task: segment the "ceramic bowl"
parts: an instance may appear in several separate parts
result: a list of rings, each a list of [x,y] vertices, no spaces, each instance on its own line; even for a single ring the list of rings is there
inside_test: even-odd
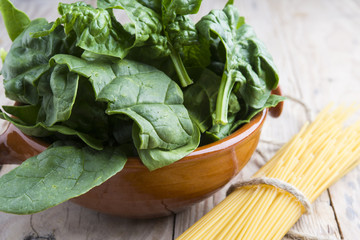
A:
[[[176,213],[208,197],[220,189],[239,173],[249,160],[257,147],[262,127],[269,110],[265,109],[246,124],[229,136],[217,142],[200,147],[184,158],[168,166],[150,172],[141,162],[139,158],[133,157],[129,158],[123,170],[99,186],[94,188],[85,194],[71,200],[80,205],[104,213],[130,218],[150,218],[164,216]],[[0,137],[0,158],[2,163],[20,163],[26,159],[37,154],[46,149],[47,144],[25,135],[10,124],[7,129]],[[270,109],[271,116],[279,116],[282,109],[282,103],[275,108]]]

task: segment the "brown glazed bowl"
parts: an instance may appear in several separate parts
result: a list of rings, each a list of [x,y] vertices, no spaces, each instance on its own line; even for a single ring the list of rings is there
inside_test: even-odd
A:
[[[250,123],[246,124],[229,136],[217,142],[200,147],[184,158],[168,166],[152,171],[148,170],[137,157],[130,157],[123,170],[99,186],[94,188],[85,194],[71,200],[80,205],[104,213],[130,218],[149,218],[169,215],[180,211],[208,197],[220,189],[234,177],[244,167],[251,157],[257,146],[263,124],[265,120],[268,110],[266,109],[252,119]],[[26,159],[46,149],[47,144],[25,135],[13,126],[9,125],[5,132],[0,137],[0,163],[20,163]],[[270,110],[271,115],[279,116],[282,110],[282,103]],[[281,94],[278,89],[274,94]]]

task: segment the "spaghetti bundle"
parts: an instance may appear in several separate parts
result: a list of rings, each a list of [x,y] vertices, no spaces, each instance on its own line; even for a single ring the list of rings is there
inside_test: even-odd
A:
[[[241,184],[218,205],[180,236],[176,240],[219,239],[269,239],[274,240],[282,238],[296,222],[307,210],[304,203],[292,191],[266,183],[266,179],[271,179],[280,183],[285,183],[292,186],[295,191],[299,191],[309,202],[313,202],[324,190],[354,168],[360,161],[360,121],[344,128],[344,123],[355,111],[355,107],[339,107],[334,110],[329,106],[321,112],[312,124],[307,124],[285,145],[276,153],[274,157],[252,177],[256,179],[263,179],[265,183],[251,184]]]

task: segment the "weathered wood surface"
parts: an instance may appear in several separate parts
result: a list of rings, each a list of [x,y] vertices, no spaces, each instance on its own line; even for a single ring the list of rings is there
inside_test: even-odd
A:
[[[360,1],[352,0],[337,1],[333,0],[239,0],[235,3],[248,22],[254,27],[258,35],[266,44],[273,56],[280,71],[281,86],[285,94],[300,99],[309,106],[312,116],[330,102],[359,102],[360,80]],[[35,239],[40,236],[59,240],[75,239],[79,240],[91,239],[164,240],[173,239],[178,236],[225,197],[225,188],[208,199],[177,215],[153,220],[129,220],[100,214],[68,202],[43,212],[29,216],[18,216],[0,213],[0,240],[4,240],[29,239]],[[294,227],[297,231],[336,239],[357,240],[360,235],[360,168],[358,167],[321,195],[314,205],[314,213],[302,217]],[[267,140],[284,144],[301,126],[308,118],[304,107],[295,101],[287,100],[283,115],[278,119],[268,118],[263,130],[262,141],[258,148],[261,153],[254,154],[252,160],[239,175],[237,179],[249,177],[271,157],[280,146],[273,144],[268,144]],[[53,20],[56,16],[56,7],[58,0],[47,1],[41,0],[14,0],[15,5],[28,13],[31,18],[44,17]],[[221,0],[204,0],[200,13],[207,13],[212,8],[222,8],[226,1]],[[0,46],[8,50],[11,42],[7,36],[1,18],[0,20]],[[7,165],[1,171],[2,175],[14,166]],[[1,88],[0,93],[1,104],[6,103]],[[94,4],[96,0],[86,1]]]

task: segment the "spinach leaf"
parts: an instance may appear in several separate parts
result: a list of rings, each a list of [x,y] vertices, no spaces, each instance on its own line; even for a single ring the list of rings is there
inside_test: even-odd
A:
[[[155,36],[160,37],[165,37],[160,35],[162,30],[162,25],[159,20],[160,16],[155,12],[151,9],[141,4],[136,1],[128,0],[106,0],[102,1],[98,1],[98,6],[105,9],[123,9],[134,25],[134,34],[135,40],[132,47],[144,45],[146,41]]]
[[[152,59],[166,56],[170,56],[178,76],[181,86],[186,87],[193,82],[188,75],[179,52],[183,47],[197,43],[197,31],[191,19],[186,15],[195,13],[198,11],[201,1],[199,0],[184,1],[182,0],[162,1],[162,5],[155,1],[152,5],[147,1],[113,0],[98,0],[98,6],[104,8],[113,8],[124,9],[134,25],[131,31],[135,36],[136,40],[134,46],[133,55],[140,55]]]
[[[202,73],[198,80],[192,85],[187,88],[184,92],[184,104],[188,111],[191,117],[194,122],[198,127],[202,133],[209,129],[212,125],[212,115],[214,114],[216,105],[216,100],[221,79],[215,74],[212,71],[205,69]]]
[[[151,149],[140,149],[141,143],[141,139],[139,138],[141,130],[138,125],[134,125],[133,130],[133,138],[134,144],[137,149],[139,156],[144,164],[150,171],[166,166],[175,162],[184,157],[193,151],[197,148],[200,142],[200,131],[194,123],[194,127],[192,136],[188,143],[183,146],[170,150],[163,149],[159,148]]]
[[[228,117],[228,123],[225,125],[217,124],[212,127],[212,128],[205,132],[205,134],[203,137],[203,143],[206,144],[214,142],[224,138],[228,136],[232,133],[231,129],[235,121],[236,115],[234,114],[229,114]]]
[[[218,124],[214,124],[207,132],[206,130],[206,134],[205,138],[208,138],[207,143],[213,142],[222,139],[228,136],[232,133],[231,129],[238,115],[242,117],[241,105],[237,97],[234,93],[231,93],[229,100],[228,113],[228,122],[226,125]]]
[[[53,57],[49,63],[53,66],[59,64],[67,65],[70,71],[78,74],[88,78],[92,85],[95,93],[95,98],[97,98],[102,89],[113,80],[116,76],[112,68],[113,63],[104,62],[99,59],[96,61],[89,61],[79,58],[75,56],[62,54],[58,54]]]
[[[167,31],[168,37],[173,46],[175,50],[180,51],[181,51],[184,46],[190,46],[198,43],[198,38],[197,31],[194,24],[190,18],[189,16],[180,16],[176,18],[175,18],[174,22],[169,23],[169,24],[166,29]]]
[[[58,133],[68,136],[76,136],[95,149],[102,149],[102,142],[106,142],[109,138],[108,133],[109,130],[108,117],[105,113],[106,107],[105,103],[95,101],[94,90],[88,80],[82,79],[78,80],[78,75],[68,71],[66,66],[62,65],[56,65],[54,70],[43,75],[39,83],[39,91],[42,96],[42,102],[37,105],[11,106],[5,106],[3,107],[6,112],[17,118],[12,118],[3,114],[2,118],[6,119],[14,124],[25,133],[30,136],[45,137]],[[49,124],[49,120],[56,119],[53,123]],[[61,140],[65,136],[57,135]]]
[[[167,25],[173,22],[176,18],[178,16],[184,15],[193,14],[197,13],[200,7],[202,0],[162,0],[162,16],[164,25]]]
[[[131,21],[131,24],[127,24],[123,27],[132,35],[133,42],[131,48],[132,53],[128,53],[134,56],[139,56],[151,59],[160,58],[170,54],[167,44],[167,38],[162,34],[163,30],[163,26],[161,22],[161,16],[150,7],[146,5],[144,5],[137,1],[127,0],[98,0],[98,7],[110,10],[115,9],[123,9]]]
[[[32,38],[30,35],[31,32],[44,30],[49,28],[52,26],[44,19],[36,19],[30,23],[28,27],[15,39],[7,55],[3,65],[2,72],[4,79],[4,86],[6,95],[11,99],[20,102],[36,105],[39,100],[38,92],[36,88],[37,82],[41,75],[50,69],[48,62],[51,57],[57,53],[63,53],[68,51],[69,46],[62,27],[56,28],[54,32],[47,36],[42,38]]]
[[[44,75],[46,76],[42,76],[38,84],[38,90],[39,94],[42,98],[42,104],[39,113],[38,121],[43,122],[47,126],[51,126],[58,122],[65,121],[69,119],[71,114],[72,108],[74,104],[78,86],[79,76],[76,74],[69,71],[66,66],[62,65],[56,65],[48,78],[47,74]]]
[[[104,149],[101,141],[88,134],[72,129],[64,125],[59,125],[47,126],[41,122],[37,122],[34,124],[25,122],[21,119],[8,116],[8,115],[0,110],[0,118],[10,122],[19,129],[25,134],[30,136],[39,137],[47,137],[55,133],[58,133],[69,136],[77,136],[89,146],[94,149],[99,150]],[[17,108],[16,111],[18,116],[24,116],[29,109],[25,108]]]
[[[103,102],[96,101],[94,89],[88,79],[81,77],[79,80],[79,85],[78,90],[71,114],[69,119],[60,124],[75,130],[89,135],[100,141],[105,143],[109,140],[109,136],[110,126],[114,126],[109,123],[110,120],[109,117],[105,112],[107,104]]]
[[[21,105],[19,106],[3,106],[3,108],[7,113],[17,117],[17,118],[22,120],[23,121],[27,124],[32,125],[36,124],[37,119],[39,110],[40,109],[40,105]]]
[[[109,114],[124,114],[134,120],[141,129],[140,134],[141,143],[140,149],[152,148],[173,149],[185,145],[193,135],[192,124],[187,111],[183,104],[183,97],[182,92],[175,82],[170,79],[162,72],[150,66],[130,61],[123,60],[112,67],[114,68],[116,76],[99,94],[98,99],[104,101],[109,102],[107,112]]]
[[[11,117],[0,109],[0,118],[9,122],[19,129],[25,134],[30,136],[39,137],[46,137],[52,134],[48,131],[38,123],[36,121],[37,115],[38,117],[39,106],[29,105],[24,106],[3,106],[5,111],[10,111],[7,113],[14,115],[14,117]]]
[[[237,98],[235,94],[231,92],[228,108],[228,117],[230,118],[229,123],[225,125],[217,124],[212,121],[212,117],[215,113],[216,107],[216,101],[219,89],[221,78],[210,70],[205,69],[195,84],[186,89],[184,93],[184,97],[185,99],[184,104],[188,110],[190,115],[193,120],[197,125],[202,133],[206,131],[218,133],[220,131],[224,133],[224,137],[230,134],[229,131],[234,120],[241,108]]]
[[[192,69],[199,69],[197,68],[203,69],[208,67],[212,63],[211,60],[210,44],[209,43],[203,36],[198,36],[198,42],[195,44],[191,45],[183,46],[182,53],[184,65],[185,65],[188,71]],[[221,70],[222,74],[223,70]]]
[[[279,103],[285,100],[286,98],[282,96],[272,94],[267,100],[263,107],[258,109],[249,109],[248,113],[246,118],[235,119],[237,120],[232,124],[230,131],[230,133],[234,132],[236,130],[242,125],[246,123],[249,123],[253,117],[266,108],[269,108],[277,106],[278,104]]]
[[[285,99],[284,97],[277,95],[270,95],[265,104],[262,108],[256,109],[250,108],[246,108],[246,104],[244,111],[238,107],[234,103],[229,104],[235,106],[234,109],[229,108],[228,119],[228,124],[224,125],[219,124],[215,125],[205,133],[207,134],[204,137],[206,143],[214,142],[224,138],[228,136],[235,131],[244,124],[249,123],[257,114],[261,112],[266,108],[274,107],[280,102],[284,101]],[[230,102],[234,102],[234,96],[232,93]]]
[[[73,31],[74,31],[77,37],[76,45],[82,49],[93,53],[117,57],[122,58],[126,56],[131,45],[132,45],[131,36],[121,25],[117,23],[113,16],[107,11],[101,8],[95,9],[90,5],[80,2],[69,4],[59,3],[59,12],[62,16],[55,21],[49,30],[41,31],[34,31],[32,36],[36,38],[46,36],[56,29],[60,24],[64,24],[65,32],[68,34]]]
[[[52,60],[59,64],[67,64],[70,70],[88,78],[93,85],[97,96],[97,101],[108,102],[107,114],[112,115],[126,115],[135,121],[140,127],[141,149],[150,148],[174,149],[184,145],[190,140],[193,133],[193,127],[187,111],[183,104],[183,96],[181,90],[174,81],[173,81],[162,72],[150,66],[136,62],[127,60],[120,60],[110,65],[106,63],[96,62],[90,62],[82,59],[67,55],[56,55]]]
[[[96,151],[88,147],[79,148],[74,146],[62,146],[49,148],[37,156],[30,158],[17,168],[0,178],[0,211],[18,214],[31,214],[41,211],[59,204],[69,199],[84,194],[92,188],[99,185],[107,180],[118,172],[124,167],[127,158],[120,148],[106,148],[101,151]]]
[[[263,107],[270,95],[271,90],[277,86],[278,80],[277,71],[271,58],[263,44],[256,36],[252,28],[244,23],[244,19],[240,17],[236,9],[230,3],[222,10],[214,10],[200,20],[196,26],[200,34],[207,39],[218,52],[218,61],[222,62],[225,57],[225,67],[221,82],[217,101],[215,118],[214,119],[216,123],[227,124],[227,112],[230,95],[236,84],[241,96],[250,107],[258,109]]]
[[[8,34],[11,40],[14,41],[24,30],[30,23],[30,20],[28,16],[23,12],[14,7],[14,5],[8,0],[0,0],[0,11],[2,15]]]

